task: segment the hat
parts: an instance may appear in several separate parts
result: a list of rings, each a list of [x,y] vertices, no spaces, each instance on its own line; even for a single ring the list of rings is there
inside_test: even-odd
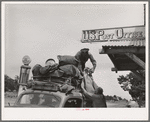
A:
[[[45,63],[47,63],[49,61],[54,61],[55,63],[55,60],[51,58],[49,59],[47,59]]]
[[[80,50],[85,50],[89,51],[89,48],[84,48]]]
[[[97,94],[103,94],[103,89],[100,87],[99,86],[96,90]]]

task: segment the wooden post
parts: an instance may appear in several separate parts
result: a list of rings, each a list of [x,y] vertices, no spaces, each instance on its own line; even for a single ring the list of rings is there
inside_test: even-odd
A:
[[[132,53],[125,53],[128,57],[140,66],[145,70],[145,62],[144,62],[134,54]]]

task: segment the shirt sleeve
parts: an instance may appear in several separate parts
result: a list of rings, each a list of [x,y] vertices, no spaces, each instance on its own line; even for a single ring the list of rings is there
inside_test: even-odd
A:
[[[95,70],[96,66],[96,61],[93,56],[90,52],[88,52],[89,54],[90,61],[92,62],[94,70]]]
[[[81,52],[82,51],[78,51],[75,56],[75,58],[79,61],[77,62],[81,62],[80,58]]]

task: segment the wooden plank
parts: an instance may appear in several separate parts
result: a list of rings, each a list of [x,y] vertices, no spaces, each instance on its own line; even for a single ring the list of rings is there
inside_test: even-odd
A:
[[[144,69],[145,69],[145,62],[144,62],[134,54],[132,53],[125,53],[128,57],[141,67]]]
[[[99,50],[99,54],[117,54],[132,53],[141,54],[145,54],[145,47],[103,47],[103,48]]]

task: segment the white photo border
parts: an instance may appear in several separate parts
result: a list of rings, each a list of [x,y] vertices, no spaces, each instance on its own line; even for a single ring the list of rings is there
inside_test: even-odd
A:
[[[107,2],[57,2],[38,2],[33,1],[35,2],[2,2],[2,6],[1,11],[2,9],[2,17],[1,15],[2,21],[2,48],[2,60],[1,64],[2,68],[1,79],[1,89],[2,87],[1,92],[2,99],[1,104],[2,112],[2,120],[7,120],[12,121],[10,120],[16,121],[21,120],[31,120],[29,121],[38,120],[65,120],[92,120],[90,121],[97,120],[140,120],[138,121],[148,120],[149,109],[149,97],[148,99],[149,94],[148,89],[149,91],[149,81],[148,83],[149,77],[148,79],[149,73],[149,63],[146,63],[146,107],[144,108],[100,108],[102,109],[96,108],[91,108],[90,110],[80,109],[63,108],[63,109],[56,108],[52,109],[42,108],[8,108],[4,107],[4,85],[5,57],[5,19],[4,21],[5,15],[5,5],[8,4],[58,4],[75,4],[73,3],[80,4],[99,4],[97,3],[103,4]],[[124,2],[126,4],[146,4],[146,62],[149,62],[148,54],[149,50],[149,25],[148,21],[149,17],[149,7],[148,2],[133,2],[127,1],[129,2]],[[109,4],[117,4],[121,3],[122,4],[123,2],[109,2]]]

